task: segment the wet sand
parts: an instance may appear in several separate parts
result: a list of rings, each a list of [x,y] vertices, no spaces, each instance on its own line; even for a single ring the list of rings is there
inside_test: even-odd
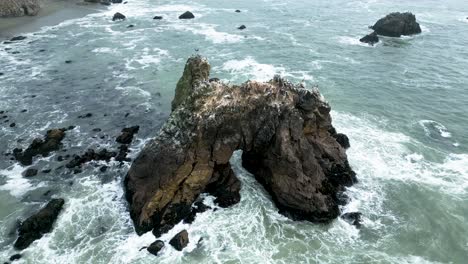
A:
[[[97,12],[108,7],[99,4],[85,3],[81,0],[45,0],[41,9],[37,16],[28,16],[9,18],[0,18],[0,39],[7,39],[22,33],[34,32],[45,26],[53,26],[69,19],[79,18],[91,13]]]

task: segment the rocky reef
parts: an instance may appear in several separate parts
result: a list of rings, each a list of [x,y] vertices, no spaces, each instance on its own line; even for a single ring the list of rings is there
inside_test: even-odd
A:
[[[229,161],[234,151],[243,150],[243,166],[252,173],[271,195],[280,212],[293,219],[325,223],[339,216],[340,193],[347,187],[356,182],[355,174],[348,164],[345,148],[350,146],[346,135],[337,133],[332,124],[330,108],[317,89],[308,90],[301,85],[295,85],[279,77],[267,82],[248,81],[240,85],[227,85],[214,78],[209,82],[210,66],[206,59],[195,55],[187,61],[184,72],[177,86],[172,106],[173,112],[157,136],[147,144],[132,165],[125,179],[125,189],[131,215],[138,235],[151,230],[157,236],[169,230],[180,221],[192,216],[193,205],[201,193],[209,193],[216,197],[215,203],[225,208],[240,201],[240,182],[234,174]]]
[[[39,12],[40,8],[40,1],[38,0],[1,0],[0,3],[0,17],[16,17],[28,15],[29,16],[34,16]]]

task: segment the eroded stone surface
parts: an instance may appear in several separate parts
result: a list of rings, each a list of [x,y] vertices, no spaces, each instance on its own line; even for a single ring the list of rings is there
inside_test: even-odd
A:
[[[191,214],[193,202],[205,191],[217,197],[215,202],[224,207],[237,203],[240,199],[240,182],[232,171],[229,160],[235,150],[243,150],[243,166],[253,173],[271,195],[280,212],[292,218],[317,222],[327,222],[339,216],[339,193],[356,181],[355,174],[348,164],[345,148],[337,141],[336,132],[331,123],[330,108],[316,89],[308,90],[277,77],[266,83],[250,81],[243,84],[230,86],[219,82],[209,82],[209,63],[198,55],[189,59],[177,88],[173,104],[173,112],[155,139],[148,143],[134,162],[125,179],[126,195],[130,205],[130,213],[139,234],[153,229],[153,233],[160,235]]]

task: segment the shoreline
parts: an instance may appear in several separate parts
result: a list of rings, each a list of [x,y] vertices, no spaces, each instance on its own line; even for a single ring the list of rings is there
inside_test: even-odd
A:
[[[82,0],[47,0],[43,2],[43,6],[36,16],[28,16],[5,18],[0,18],[0,40],[9,39],[20,34],[28,33],[37,31],[46,26],[52,26],[57,25],[66,20],[80,18],[92,13],[95,13],[103,10],[108,7],[99,4],[87,3]]]

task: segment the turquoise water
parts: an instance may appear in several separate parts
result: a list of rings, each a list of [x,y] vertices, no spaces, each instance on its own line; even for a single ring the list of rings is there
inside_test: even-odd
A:
[[[417,1],[298,1],[163,1],[133,0],[125,5],[113,5],[109,10],[31,33],[24,42],[0,46],[0,108],[7,111],[8,121],[0,120],[0,148],[3,153],[29,144],[33,137],[44,135],[46,129],[76,125],[63,142],[65,151],[37,161],[32,167],[55,169],[50,173],[26,179],[20,175],[24,168],[2,155],[0,159],[0,262],[13,255],[14,229],[16,219],[24,219],[52,197],[64,197],[67,203],[53,231],[23,251],[23,263],[465,263],[468,256],[468,136],[466,132],[468,117],[468,50],[468,2],[460,0],[436,1],[423,0]],[[121,167],[116,162],[108,172],[102,173],[91,163],[78,175],[60,167],[57,156],[82,152],[89,147],[115,148],[113,140],[124,126],[141,125],[141,130],[132,146],[133,158],[148,139],[155,135],[168,115],[175,85],[182,72],[185,60],[197,51],[211,61],[213,76],[234,84],[250,79],[268,80],[277,72],[293,81],[306,83],[308,87],[317,86],[331,104],[335,127],[350,137],[352,147],[348,151],[350,163],[358,174],[360,182],[347,190],[352,202],[341,209],[345,212],[356,211],[363,212],[363,226],[360,230],[339,219],[326,226],[292,221],[278,214],[266,193],[240,165],[238,153],[231,159],[237,174],[242,181],[241,202],[231,208],[205,212],[191,225],[180,224],[161,238],[166,242],[176,233],[185,228],[189,231],[190,245],[180,253],[168,246],[158,258],[138,249],[156,240],[151,233],[139,237],[135,234],[126,209],[121,182],[130,164]],[[413,11],[422,26],[423,34],[399,39],[384,38],[374,47],[361,44],[358,39],[370,32],[367,27],[391,11]],[[197,19],[185,21],[178,20],[176,16],[190,9]],[[118,11],[129,17],[125,22],[111,22],[111,16]],[[90,111],[93,118],[80,119],[76,117]],[[165,16],[162,21],[151,20],[156,15]],[[243,31],[235,29],[243,24],[248,28]],[[98,127],[103,131],[98,133],[91,130]],[[15,128],[8,127],[11,122],[17,123]]]

